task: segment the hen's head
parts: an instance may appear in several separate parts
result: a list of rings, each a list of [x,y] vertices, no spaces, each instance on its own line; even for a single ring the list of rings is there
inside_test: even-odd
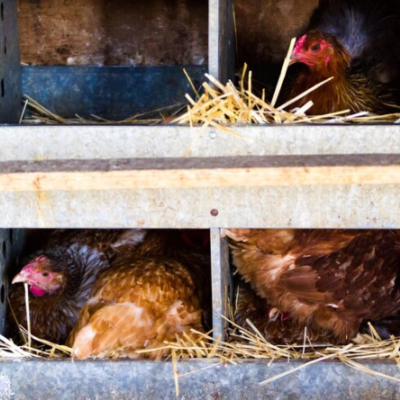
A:
[[[329,71],[333,69],[347,69],[350,64],[350,57],[337,37],[333,35],[323,33],[319,31],[311,31],[298,39],[291,56],[291,64],[298,63],[302,63],[306,65],[311,69],[318,71]]]
[[[57,268],[57,263],[46,256],[42,255],[34,259],[22,268],[22,270],[16,275],[12,281],[13,284],[20,282],[29,284],[29,289],[32,294],[38,297],[55,294],[62,286],[64,281],[64,274],[61,268]]]

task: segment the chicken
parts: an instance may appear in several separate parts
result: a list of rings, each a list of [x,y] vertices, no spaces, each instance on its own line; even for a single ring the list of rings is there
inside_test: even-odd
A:
[[[29,257],[29,261],[14,278],[12,283],[28,283],[30,295],[29,301],[31,329],[32,334],[38,337],[56,343],[64,343],[71,330],[77,322],[79,312],[89,297],[92,286],[98,273],[103,270],[109,268],[111,262],[118,253],[122,253],[129,248],[134,248],[142,242],[145,236],[145,230],[62,230],[53,232],[44,248]],[[9,298],[12,309],[19,324],[27,326],[24,288],[22,284],[10,288]],[[8,313],[8,320],[9,330],[13,329],[14,323],[12,313]]]
[[[125,357],[136,358],[145,357],[159,359],[170,353],[166,348],[144,353],[137,353],[138,349],[154,349],[164,346],[164,341],[171,341],[184,334],[193,336],[191,330],[204,331],[202,320],[203,310],[210,309],[210,264],[208,244],[204,242],[208,251],[201,251],[189,234],[176,232],[151,232],[138,250],[117,258],[110,269],[101,273],[97,279],[92,291],[91,297],[80,313],[78,324],[71,333],[67,343],[73,348],[73,355],[81,360],[90,357]]]
[[[339,111],[349,110],[353,113],[365,111],[377,114],[383,114],[400,110],[394,103],[393,95],[385,86],[374,80],[371,74],[367,71],[351,68],[351,58],[343,45],[336,36],[318,31],[310,31],[297,40],[295,47],[291,56],[291,64],[300,63],[305,65],[299,72],[291,88],[290,98],[294,98],[317,84],[333,76],[332,80],[297,101],[294,105],[300,107],[312,100],[313,105],[309,112],[315,115],[323,115]]]
[[[400,2],[396,0],[386,0],[382,1],[370,0],[320,0],[319,5],[311,20],[308,30],[316,30],[336,36],[340,40],[351,59],[351,69],[361,68],[368,71],[373,80],[384,84],[399,85],[400,79],[400,48],[396,44],[400,39]]]
[[[303,344],[306,338],[307,345],[310,343],[337,344],[338,341],[331,331],[321,329],[310,324],[306,326],[301,325],[291,317],[289,313],[284,313],[270,306],[265,298],[260,297],[253,291],[249,285],[241,281],[238,286],[235,314],[235,323],[251,332],[254,332],[253,328],[248,324],[247,319],[269,343],[281,345],[286,345]]]
[[[238,230],[224,230],[231,239],[233,262],[244,279],[252,285],[258,295],[268,300],[269,304],[284,313],[289,313],[290,317],[303,326],[312,324],[320,329],[331,331],[339,341],[346,341],[356,336],[363,320],[378,320],[391,315],[400,310],[400,239],[398,231],[377,230],[373,231],[353,230]]]

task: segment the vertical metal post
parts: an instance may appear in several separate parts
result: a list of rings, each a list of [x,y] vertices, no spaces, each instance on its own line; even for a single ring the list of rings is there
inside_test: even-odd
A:
[[[227,321],[221,317],[228,315],[228,300],[231,290],[229,260],[229,249],[227,239],[221,239],[220,229],[214,227],[211,231],[211,253],[212,275],[212,285],[213,329],[214,327],[213,335],[215,339],[219,334],[224,338],[225,329],[227,325]]]
[[[209,0],[209,39],[208,43],[209,47],[209,73],[224,83],[229,79],[234,79],[235,67],[235,39],[233,15],[233,0]]]
[[[19,44],[18,17],[17,0],[0,0],[0,123],[18,123],[20,118],[22,93],[21,92],[21,66]]]
[[[0,333],[4,335],[6,320],[7,298],[8,294],[9,276],[9,269],[14,266],[23,249],[25,237],[25,233],[23,229],[0,229]]]

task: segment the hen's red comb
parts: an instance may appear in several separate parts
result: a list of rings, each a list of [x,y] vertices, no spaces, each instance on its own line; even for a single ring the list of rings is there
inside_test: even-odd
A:
[[[34,268],[39,264],[42,262],[46,261],[48,259],[44,256],[41,256],[32,262],[28,264],[23,267],[24,270],[30,270]]]
[[[298,39],[296,43],[294,48],[293,53],[296,54],[300,52],[307,38],[307,35],[304,35]]]

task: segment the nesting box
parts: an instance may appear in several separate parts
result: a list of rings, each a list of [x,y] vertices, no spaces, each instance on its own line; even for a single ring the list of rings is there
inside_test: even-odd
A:
[[[399,125],[361,125],[243,126],[236,128],[246,140],[237,139],[212,127],[95,125],[55,126],[19,126],[22,94],[28,94],[63,117],[96,115],[115,120],[181,102],[190,86],[181,70],[185,66],[196,84],[207,70],[222,81],[234,77],[235,34],[232,2],[228,0],[191,1],[105,1],[19,0],[19,36],[17,30],[17,0],[3,0],[0,4],[0,75],[0,147],[0,208],[2,285],[0,289],[2,323],[3,327],[9,268],[21,252],[25,228],[210,228],[211,245],[214,335],[223,333],[231,284],[228,245],[220,235],[220,228],[400,228],[400,138]],[[265,387],[257,385],[266,378],[302,365],[298,362],[268,364],[262,361],[225,366],[213,359],[187,361],[179,364],[181,398],[227,398],[231,399],[293,397],[320,398],[325,395],[335,398],[363,398],[379,393],[379,398],[392,398],[398,390],[397,382],[370,377],[336,362],[316,364]],[[0,392],[5,399],[15,394],[20,398],[140,398],[175,397],[173,368],[170,362],[37,360],[0,361]],[[263,27],[262,21],[253,22],[260,6],[237,1],[238,62],[252,56],[252,44],[257,43]],[[376,360],[368,362],[368,366],[388,375],[398,375],[396,366]],[[307,6],[293,31],[299,32],[316,3],[302,1]],[[284,15],[289,2],[276,2]],[[254,54],[269,53],[260,43]],[[275,2],[262,4],[273,13]],[[271,62],[271,52],[260,65]],[[182,157],[191,146],[191,157]],[[272,32],[273,17],[267,15]]]

